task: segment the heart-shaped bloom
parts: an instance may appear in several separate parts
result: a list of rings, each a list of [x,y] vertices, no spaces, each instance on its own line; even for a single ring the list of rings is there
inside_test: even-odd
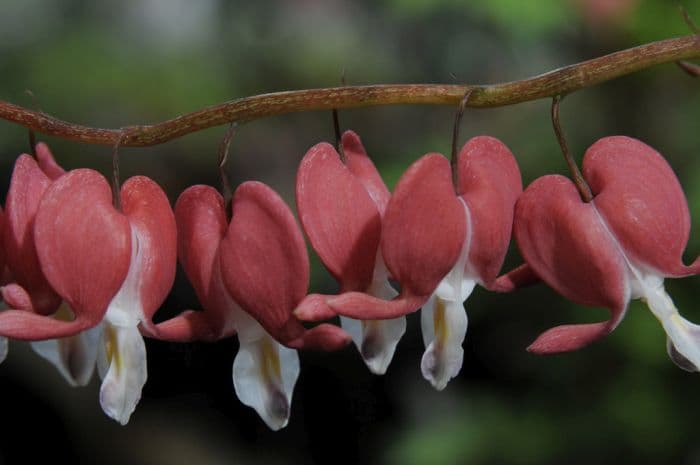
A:
[[[296,189],[297,206],[301,222],[312,246],[328,270],[340,284],[340,292],[359,291],[388,301],[398,295],[388,282],[388,273],[379,249],[382,216],[391,195],[356,134],[347,130],[341,138],[347,163],[342,163],[336,150],[329,143],[320,143],[310,149],[302,160],[298,171]],[[404,316],[388,320],[356,320],[341,316],[341,325],[352,337],[365,362],[374,374],[384,374],[391,360],[397,344],[407,328]],[[328,296],[311,294],[301,304],[294,313],[302,319],[322,319],[335,315],[325,303]]]
[[[89,169],[79,169],[65,173],[47,186],[37,208],[32,228],[36,257],[50,290],[61,298],[72,311],[72,319],[61,320],[23,309],[12,309],[0,313],[0,334],[18,339],[41,340],[72,336],[103,323],[102,343],[90,343],[88,356],[97,361],[102,381],[100,400],[103,411],[123,425],[127,422],[139,399],[146,376],[145,347],[137,326],[155,311],[167,295],[174,279],[176,260],[176,232],[174,218],[166,196],[154,182],[144,177],[132,177],[123,186],[121,192],[122,213],[114,208],[110,186],[101,174]],[[24,292],[28,301],[33,294]]]
[[[608,308],[612,314],[610,320],[598,323],[565,325],[553,328],[540,335],[528,349],[534,353],[547,354],[576,350],[605,336],[617,326],[623,317],[630,299],[639,298],[645,301],[667,332],[669,356],[681,367],[696,371],[700,365],[700,328],[681,317],[663,286],[663,278],[696,275],[700,270],[700,259],[690,266],[683,265],[682,257],[690,232],[690,216],[683,191],[672,169],[660,154],[644,143],[628,137],[605,137],[588,148],[583,161],[583,174],[595,196],[591,202],[584,204],[571,180],[558,174],[540,177],[525,190],[516,207],[514,234],[524,259],[543,280],[562,295],[580,304]]]
[[[28,155],[21,155],[16,161],[11,180],[6,203],[6,223],[2,235],[6,252],[7,264],[11,279],[0,289],[3,299],[10,308],[36,313],[40,315],[51,315],[58,319],[71,319],[74,315],[70,308],[53,289],[45,277],[38,260],[33,229],[35,218],[39,204],[46,190],[64,171],[55,161],[46,144],[40,142],[36,147],[36,160]],[[71,385],[85,385],[90,380],[95,364],[96,346],[100,330],[99,325],[70,336],[31,342],[31,347],[41,356],[51,362]]]
[[[426,349],[421,364],[422,373],[436,389],[442,389],[461,369],[463,357],[462,343],[466,334],[467,320],[463,304],[477,283],[489,288],[493,285],[506,253],[511,234],[514,204],[522,189],[519,170],[513,156],[506,146],[492,137],[480,136],[468,141],[459,153],[458,165],[459,183],[455,194],[449,161],[440,154],[428,154],[416,161],[400,179],[387,206],[382,225],[381,252],[390,273],[401,285],[401,294],[391,301],[384,301],[362,293],[350,292],[328,300],[328,304],[339,314],[358,319],[379,319],[394,318],[414,311],[423,306],[422,319],[423,336]]]
[[[179,196],[175,209],[178,232],[178,252],[181,263],[203,306],[204,311],[188,311],[177,317],[154,326],[150,331],[154,337],[169,340],[215,340],[238,332],[240,348],[233,365],[233,381],[237,396],[244,404],[253,407],[271,429],[276,430],[286,426],[289,417],[292,393],[299,373],[299,358],[295,349],[306,348],[334,349],[347,345],[349,337],[339,328],[326,323],[306,330],[292,312],[305,296],[309,279],[309,262],[302,234],[289,208],[271,188],[259,182],[247,182],[239,185],[232,202],[232,220],[228,223],[223,198],[215,189],[202,185],[190,187]]]

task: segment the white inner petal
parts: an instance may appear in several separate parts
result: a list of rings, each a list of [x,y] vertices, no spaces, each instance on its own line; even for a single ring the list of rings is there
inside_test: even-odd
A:
[[[464,208],[467,225],[467,234],[458,260],[450,271],[439,284],[437,288],[421,311],[421,323],[424,343],[426,350],[421,361],[421,370],[424,377],[438,390],[444,389],[449,381],[459,373],[463,362],[463,351],[462,344],[465,338],[468,324],[467,316],[462,303],[468,298],[477,283],[476,279],[470,276],[465,276],[465,272],[468,262],[468,254],[471,243],[471,220],[468,208],[460,197]]]
[[[672,300],[665,290],[661,274],[632,262],[627,256],[603,217],[593,203],[593,209],[608,234],[626,263],[628,271],[627,281],[630,299],[638,298],[644,301],[662,325],[667,335],[667,348],[670,358],[680,367],[689,371],[700,371],[700,326],[692,323],[682,317]]]
[[[88,384],[93,373],[97,356],[97,350],[102,330],[102,323],[94,327],[69,337],[30,342],[30,345],[35,352],[55,366],[59,372],[71,386],[84,386]],[[65,301],[52,317],[68,321],[73,319],[73,312]]]
[[[232,372],[234,387],[239,400],[244,404],[254,409],[271,430],[278,430],[287,425],[290,413],[293,390],[299,375],[300,367],[297,351],[283,346],[276,341],[253,319],[241,310],[236,309],[236,318],[240,344],[240,349],[234,360]]]
[[[102,341],[99,345],[98,364],[98,372],[103,380],[100,392],[100,402],[105,413],[123,425],[127,423],[141,396],[142,389],[147,379],[146,351],[144,342],[137,325],[144,319],[143,305],[140,296],[140,289],[143,271],[146,260],[142,255],[138,234],[132,225],[132,250],[130,266],[125,281],[108,306],[104,319],[104,329]]]
[[[104,328],[102,342],[100,348],[98,368],[103,379],[100,391],[100,403],[104,412],[110,417],[123,425],[127,423],[140,399],[142,390],[147,378],[146,353],[144,340],[136,326],[126,326],[116,325],[106,322]]]
[[[362,321],[340,316],[341,327],[351,336],[354,343],[371,372],[378,375],[384,374],[392,360],[397,345],[406,330],[406,318],[402,317],[386,320],[366,320]],[[372,281],[365,293],[384,300],[390,300],[397,296],[398,292],[391,286],[388,280],[388,273],[380,251],[378,251]]]

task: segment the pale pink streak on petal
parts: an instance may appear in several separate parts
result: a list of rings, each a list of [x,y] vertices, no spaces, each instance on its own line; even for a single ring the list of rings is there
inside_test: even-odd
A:
[[[377,207],[362,184],[339,159],[339,155],[329,143],[320,143],[311,148],[302,159],[297,173],[296,190],[297,207],[302,225],[313,247],[328,270],[340,282],[342,291],[363,290],[370,286],[381,232],[381,218]]]
[[[469,266],[473,267],[482,283],[488,288],[494,281],[503,263],[510,241],[512,229],[515,203],[522,191],[522,183],[519,169],[516,161],[510,150],[500,140],[486,136],[479,136],[471,139],[462,147],[458,159],[459,183],[459,193],[464,200],[470,213],[471,240],[469,254]]]

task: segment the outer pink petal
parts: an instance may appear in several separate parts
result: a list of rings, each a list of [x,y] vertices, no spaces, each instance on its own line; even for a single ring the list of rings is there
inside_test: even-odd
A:
[[[522,185],[520,173],[516,160],[508,148],[500,141],[492,137],[480,136],[471,139],[464,145],[459,154],[458,165],[460,185],[458,189],[470,212],[471,240],[469,254],[469,266],[473,267],[484,285],[489,287],[496,277],[503,263],[510,241],[515,203],[522,191]]]
[[[541,281],[540,279],[531,267],[526,263],[525,263],[517,267],[498,277],[489,287],[489,289],[498,292],[511,292],[519,288],[535,284]]]
[[[146,321],[149,321],[171,290],[175,277],[177,258],[177,236],[175,219],[167,197],[161,188],[152,180],[143,176],[131,177],[121,188],[121,203],[123,212],[127,217],[137,237],[139,251],[137,256],[141,263],[135,265],[141,267],[140,296]]]
[[[393,300],[388,301],[364,293],[356,292],[349,292],[328,299],[327,304],[339,314],[350,318],[366,320],[371,319],[390,319],[397,318],[417,310],[429,299],[429,295],[414,296],[403,292]]]
[[[428,154],[416,161],[400,179],[388,206],[383,222],[382,243],[382,251],[385,262],[393,276],[400,282],[403,294],[428,297],[435,289],[440,281],[454,265],[463,246],[466,235],[466,220],[463,207],[454,192],[451,179],[451,171],[449,161],[439,154]]]
[[[237,188],[233,201],[233,217],[220,248],[220,260],[223,282],[235,301],[264,327],[279,342],[294,348],[313,347],[332,349],[347,343],[349,339],[340,328],[322,325],[310,331],[306,330],[292,312],[305,296],[309,278],[309,263],[302,235],[290,210],[281,198],[269,187],[259,182],[245,182]]]
[[[291,312],[305,296],[309,278],[309,263],[302,235],[291,212],[285,203],[271,188],[259,182],[245,182],[238,187],[233,199],[233,217],[220,248],[220,260],[223,282],[235,300],[269,332],[276,337],[281,333],[290,320],[294,319]]]
[[[203,185],[196,185],[185,190],[179,197],[175,206],[175,218],[177,226],[177,240],[178,258],[204,309],[203,311],[188,311],[148,329],[149,335],[164,340],[184,341],[201,340],[214,340],[231,334],[231,310],[227,293],[220,280],[218,253],[220,243],[226,232],[227,222],[223,198],[215,188]]]
[[[364,290],[370,285],[381,234],[381,219],[378,209],[363,185],[343,164],[334,148],[329,143],[320,143],[311,148],[302,160],[297,174],[296,191],[297,207],[301,222],[312,246],[330,272],[341,284],[342,290]]]
[[[52,153],[49,148],[45,143],[41,142],[35,146],[37,162],[42,171],[53,181],[65,173],[65,171],[55,160]]]
[[[350,172],[354,174],[363,185],[377,206],[382,216],[385,211],[391,195],[375,166],[367,154],[359,136],[354,131],[347,131],[343,133],[341,141],[346,158],[346,165]]]
[[[4,233],[4,243],[7,256],[7,264],[17,284],[25,289],[32,301],[30,310],[43,314],[53,313],[59,306],[61,300],[45,278],[40,266],[35,246],[34,227],[35,218],[40,201],[51,182],[31,156],[23,154],[16,160],[6,201],[6,223]]]
[[[87,320],[94,324],[100,321],[111,300],[123,283],[129,267],[131,252],[131,230],[127,218],[113,207],[110,186],[99,173],[88,169],[78,169],[65,174],[58,179],[47,189],[37,212],[34,230],[38,257],[45,275],[52,286],[73,309],[77,320]],[[45,338],[56,337],[46,333]]]
[[[336,315],[335,311],[327,304],[327,300],[333,296],[317,294],[309,294],[301,302],[294,311],[294,315],[301,320],[306,321],[320,321],[329,319],[335,317]]]
[[[664,158],[652,148],[638,140],[622,136],[603,138],[591,146],[586,152],[583,163],[583,172],[595,196],[594,202],[624,249],[628,257],[636,263],[645,265],[667,276],[687,275],[700,272],[700,261],[691,268],[682,265],[682,256],[688,240],[690,228],[690,217],[686,200],[678,179]]]
[[[515,237],[524,259],[543,280],[562,295],[580,304],[606,307],[612,312],[611,321],[596,326],[584,325],[569,325],[549,331],[541,336],[530,350],[535,351],[542,347],[549,353],[573,350],[604,336],[617,325],[623,316],[629,297],[624,258],[598,218],[593,205],[583,203],[573,183],[567,178],[557,175],[549,175],[537,179],[527,188],[518,201],[515,214]]]
[[[559,326],[546,331],[539,336],[527,349],[530,352],[540,355],[547,355],[577,350],[586,346],[608,335],[618,323],[612,319],[605,322],[587,324],[565,325]]]

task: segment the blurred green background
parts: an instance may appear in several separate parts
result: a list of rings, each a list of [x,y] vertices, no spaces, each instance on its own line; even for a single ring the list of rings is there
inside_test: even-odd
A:
[[[274,434],[234,396],[230,375],[237,341],[180,345],[148,341],[149,379],[139,406],[127,427],[118,426],[99,411],[97,379],[86,388],[70,389],[55,370],[19,342],[11,343],[9,358],[0,367],[0,405],[4,426],[0,439],[0,463],[29,462],[43,452],[72,463],[194,464],[317,463],[418,464],[700,464],[700,442],[696,422],[700,415],[700,376],[679,371],[666,357],[664,331],[643,305],[634,301],[623,323],[610,337],[578,353],[542,358],[523,350],[542,331],[561,322],[602,321],[605,311],[572,305],[541,284],[510,295],[494,295],[479,287],[466,304],[470,321],[462,373],[438,394],[421,377],[419,365],[423,350],[418,315],[409,316],[409,326],[387,375],[378,378],[367,371],[353,346],[334,354],[303,353],[289,427]],[[519,79],[641,43],[688,34],[674,1],[657,0],[492,0],[484,3],[455,0],[288,0],[247,2],[218,0],[126,0],[119,2],[4,0],[0,3],[0,99],[101,128],[155,122],[226,100],[273,91],[338,85],[343,72],[348,83],[492,83]],[[578,158],[597,138],[618,133],[640,138],[667,156],[685,189],[694,220],[686,261],[700,253],[700,84],[670,63],[575,93],[562,103],[562,121],[571,148]],[[328,111],[267,118],[244,125],[233,140],[229,170],[234,184],[251,178],[267,182],[292,203],[295,168],[309,146],[334,137]],[[454,107],[397,106],[340,111],[341,127],[357,131],[390,187],[411,162],[428,151],[449,152]],[[549,120],[549,100],[502,108],[466,111],[461,138],[487,133],[503,140],[516,155],[526,184],[545,173],[566,171]],[[162,184],[173,202],[184,188],[195,183],[217,184],[216,152],[225,128],[213,128],[156,147],[122,149],[121,176],[145,174]],[[49,142],[64,168],[90,167],[109,173],[112,149],[41,137]],[[0,121],[0,185],[4,196],[16,156],[27,149],[27,133],[22,127]],[[698,277],[667,281],[667,287],[684,316],[699,322]],[[199,306],[181,273],[161,315]],[[314,256],[312,291],[334,292],[335,285]],[[700,23],[700,1],[683,2],[692,16]],[[506,269],[520,261],[514,248],[507,258]]]

